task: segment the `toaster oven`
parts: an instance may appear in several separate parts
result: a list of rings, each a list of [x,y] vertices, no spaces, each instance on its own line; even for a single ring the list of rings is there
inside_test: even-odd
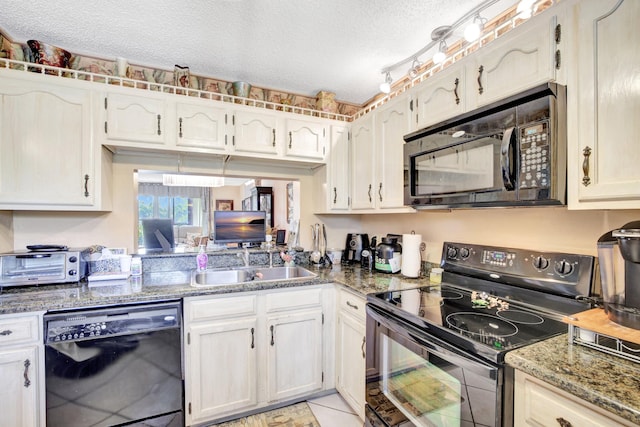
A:
[[[68,283],[78,282],[87,276],[88,270],[88,251],[81,249],[49,250],[21,251],[0,254],[0,287]]]

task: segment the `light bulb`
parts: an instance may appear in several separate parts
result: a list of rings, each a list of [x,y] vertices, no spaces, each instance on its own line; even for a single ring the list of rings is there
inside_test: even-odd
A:
[[[478,39],[481,33],[481,29],[479,24],[477,22],[473,22],[467,26],[464,32],[464,36],[465,40],[469,42],[473,42]]]
[[[433,57],[433,61],[435,64],[439,64],[443,62],[446,58],[445,52],[439,51],[435,53]]]
[[[386,82],[381,83],[379,88],[382,93],[386,93],[386,94],[390,93],[391,89],[391,84],[385,81]]]

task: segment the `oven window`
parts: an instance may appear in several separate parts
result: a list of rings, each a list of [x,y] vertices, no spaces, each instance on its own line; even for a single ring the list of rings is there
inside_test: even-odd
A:
[[[437,360],[429,361],[418,355],[385,335],[381,343],[383,350],[382,355],[381,378],[382,393],[411,421],[417,426],[460,426],[461,400],[461,383],[447,372],[447,364]]]
[[[498,154],[501,143],[500,134],[493,137],[485,137],[441,150],[428,152],[415,157],[415,183],[414,192],[415,196],[461,193],[482,190],[490,190],[500,184],[495,182],[496,170],[500,165]]]

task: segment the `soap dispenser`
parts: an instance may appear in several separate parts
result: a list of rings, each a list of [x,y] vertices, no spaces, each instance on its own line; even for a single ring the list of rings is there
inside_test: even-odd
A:
[[[199,248],[199,252],[196,258],[197,264],[197,270],[200,271],[205,271],[207,268],[208,260],[208,256],[205,249],[205,245],[200,245]]]

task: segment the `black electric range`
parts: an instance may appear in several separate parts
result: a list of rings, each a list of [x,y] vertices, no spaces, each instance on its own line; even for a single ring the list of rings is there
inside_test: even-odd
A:
[[[444,269],[443,282],[440,286],[431,286],[380,293],[368,296],[368,303],[382,311],[397,317],[439,339],[497,364],[503,364],[505,352],[567,332],[567,325],[561,321],[561,317],[592,308],[590,296],[594,269],[594,260],[592,256],[445,242],[441,265]]]

